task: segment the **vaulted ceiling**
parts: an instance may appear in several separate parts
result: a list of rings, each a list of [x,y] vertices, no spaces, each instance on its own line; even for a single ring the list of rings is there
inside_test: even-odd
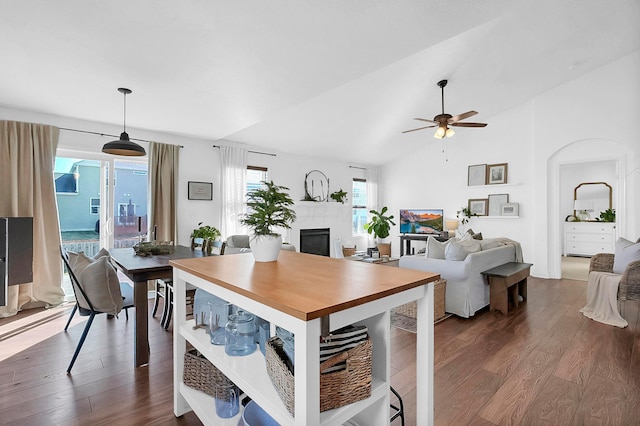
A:
[[[447,78],[446,108],[452,115],[473,109],[480,113],[470,121],[490,122],[491,117],[531,98],[640,48],[640,2],[636,0],[518,0],[402,0],[269,0],[111,1],[83,0],[0,0],[0,105],[117,125],[122,125],[122,96],[116,88],[127,87],[134,91],[127,99],[127,126],[213,140],[226,139],[267,149],[379,165],[399,155],[401,145],[433,140],[431,131],[406,134],[400,132],[420,125],[412,117],[432,118],[441,110],[439,80]],[[457,138],[483,129],[458,129]]]

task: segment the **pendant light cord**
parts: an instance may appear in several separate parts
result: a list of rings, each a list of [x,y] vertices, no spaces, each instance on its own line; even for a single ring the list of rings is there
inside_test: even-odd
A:
[[[124,109],[123,107],[124,114],[123,121],[124,133],[126,133],[126,94],[127,96],[126,90],[124,93],[123,91],[124,97]]]

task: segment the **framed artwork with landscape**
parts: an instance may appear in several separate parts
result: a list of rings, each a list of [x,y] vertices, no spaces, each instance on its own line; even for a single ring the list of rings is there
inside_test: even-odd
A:
[[[472,215],[479,216],[487,216],[487,211],[488,199],[469,199],[468,204],[468,208]]]
[[[487,166],[487,184],[503,184],[507,183],[507,171],[508,163],[501,163],[499,164],[493,164]]]

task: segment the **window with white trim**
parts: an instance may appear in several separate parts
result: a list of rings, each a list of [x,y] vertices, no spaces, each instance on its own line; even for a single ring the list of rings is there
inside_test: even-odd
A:
[[[366,179],[354,178],[352,186],[352,205],[353,209],[352,220],[352,233],[354,236],[365,235],[364,225],[367,221],[367,190]]]

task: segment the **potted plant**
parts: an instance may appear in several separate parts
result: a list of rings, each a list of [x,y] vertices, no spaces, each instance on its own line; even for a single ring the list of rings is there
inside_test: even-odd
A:
[[[616,214],[615,209],[608,208],[607,210],[601,211],[598,220],[601,220],[605,222],[615,222]]]
[[[202,226],[202,222],[198,223],[198,228],[194,229],[191,235],[191,248],[194,249],[201,244],[202,250],[208,253],[211,253],[213,246],[214,241],[221,236],[220,231],[216,228],[208,225]]]
[[[334,192],[330,194],[330,197],[337,202],[340,202],[342,205],[345,202],[347,193],[341,189],[338,191]]]
[[[247,194],[250,211],[241,218],[240,222],[251,229],[253,234],[249,243],[255,260],[259,262],[268,262],[277,260],[282,244],[282,237],[274,231],[278,228],[289,229],[296,218],[295,211],[289,207],[295,204],[288,194],[289,188],[277,185],[272,181],[268,182],[263,181],[262,186],[253,190]]]
[[[396,225],[394,221],[394,215],[384,216],[388,209],[385,205],[379,213],[375,210],[369,210],[372,215],[371,221],[365,224],[364,228],[369,234],[373,234],[377,240],[377,244],[380,255],[385,255],[390,256],[391,248],[391,243],[382,243],[380,240],[387,238],[389,236],[391,225]]]

